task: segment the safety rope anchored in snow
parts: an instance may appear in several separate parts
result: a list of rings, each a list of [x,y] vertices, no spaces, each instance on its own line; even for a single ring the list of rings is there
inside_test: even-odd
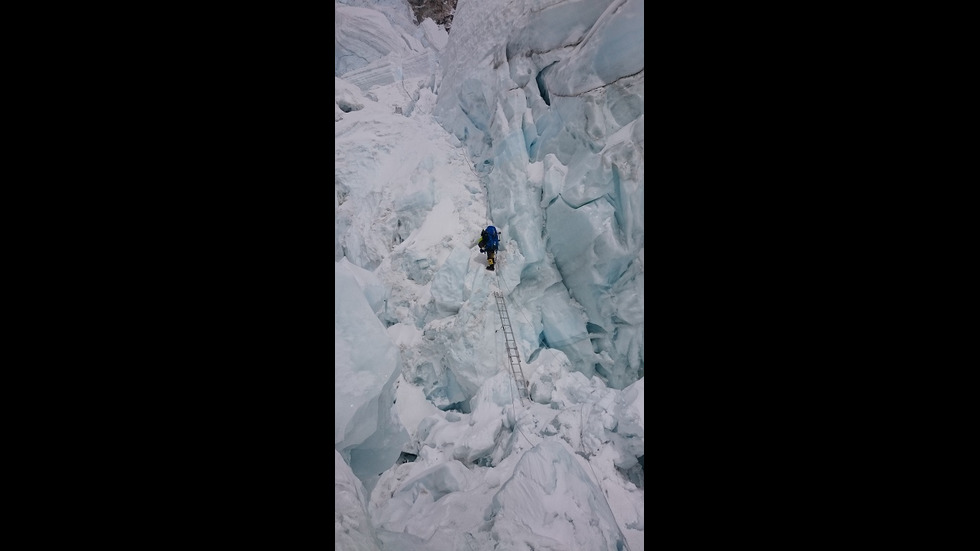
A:
[[[584,415],[585,405],[584,402],[580,408],[580,431],[579,446],[583,451],[583,458],[588,465],[598,487],[600,496],[602,497],[613,516],[615,519],[615,514],[605,494],[606,490],[603,488],[602,483],[591,464],[591,460],[587,457],[584,444]],[[627,551],[631,551],[625,534],[620,530],[623,540],[624,545]],[[619,522],[617,518],[617,523]]]
[[[498,312],[504,332],[506,350],[510,367],[511,373],[518,386],[518,395],[521,401],[522,407],[524,406],[524,397],[529,397],[529,393],[528,384],[522,370],[520,356],[514,336],[505,300],[500,292],[494,292],[494,296],[497,304]]]
[[[514,426],[517,430],[524,438],[533,449],[535,444],[526,436],[520,428],[518,417],[516,413],[516,409],[514,403],[515,402],[513,392],[514,385],[508,385],[510,389],[512,398],[512,414],[514,421]]]
[[[510,326],[510,321],[503,295],[498,291],[493,292],[498,305],[498,310],[501,314],[501,322],[504,327],[504,334],[507,341],[508,355],[510,359],[511,346],[517,358],[517,368],[520,369],[520,361],[512,330]],[[584,459],[589,467],[599,491],[600,495],[615,518],[615,514],[607,498],[601,481],[594,469],[589,458],[583,454]],[[585,404],[581,404],[580,413],[580,431],[579,444],[583,452],[587,454],[584,449],[584,416]],[[526,435],[520,429],[514,405],[513,389],[512,394],[512,412],[514,416],[514,423],[515,427],[532,448],[534,445]],[[527,384],[521,369],[519,379],[516,373],[514,377],[515,381],[524,381],[524,389],[530,399]],[[620,529],[620,533],[623,538],[622,542],[627,551],[631,551],[626,535]],[[503,280],[499,278],[499,282],[509,296],[511,293]],[[522,309],[518,309],[530,327],[531,323],[524,314]],[[511,360],[512,373],[514,368],[513,359]],[[519,393],[522,385],[518,384]],[[523,408],[524,404],[522,397],[521,402]]]
[[[494,296],[497,303],[502,325],[512,373],[517,384],[519,397],[523,388],[530,401],[529,389],[521,367],[519,353],[515,342],[508,312],[506,308],[506,302],[502,293],[495,290]],[[599,490],[599,494],[615,518],[615,514],[605,494],[605,490],[587,455],[582,456],[587,463]],[[512,399],[512,413],[514,417],[514,426],[532,448],[535,444],[526,436],[520,428],[514,404],[513,385],[509,385],[511,389]],[[584,417],[585,403],[580,408],[580,427],[579,445],[585,454],[584,445]],[[620,529],[620,534],[623,538],[622,543],[627,551],[631,551],[625,533]],[[530,326],[530,322],[521,310],[522,315]],[[506,285],[503,280],[499,280],[502,286],[507,289]],[[522,408],[524,405],[523,396],[521,398]],[[515,372],[515,357],[517,371]]]
[[[512,416],[514,420],[514,426],[517,430],[524,438],[533,449],[535,444],[526,436],[520,428],[518,420],[518,416],[516,412],[514,394],[513,390],[516,383],[516,380],[513,384],[507,384],[510,392],[512,401]],[[494,359],[496,359],[499,365],[499,357]],[[494,350],[499,350],[495,345]],[[523,401],[522,406],[523,408]]]

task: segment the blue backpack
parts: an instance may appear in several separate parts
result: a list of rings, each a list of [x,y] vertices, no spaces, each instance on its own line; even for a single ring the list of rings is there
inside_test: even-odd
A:
[[[492,250],[496,250],[498,246],[498,232],[494,226],[489,226],[486,228],[487,236],[487,244],[486,248]]]

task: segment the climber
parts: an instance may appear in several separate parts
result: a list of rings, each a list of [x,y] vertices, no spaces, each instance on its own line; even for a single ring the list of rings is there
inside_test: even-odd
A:
[[[495,227],[491,225],[482,231],[480,240],[478,243],[481,253],[486,252],[488,260],[487,270],[494,271],[495,255],[498,249],[499,233]]]

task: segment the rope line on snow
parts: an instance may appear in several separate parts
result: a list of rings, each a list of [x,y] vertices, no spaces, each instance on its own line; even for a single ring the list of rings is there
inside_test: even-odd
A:
[[[518,384],[519,396],[523,408],[524,406],[524,395],[530,400],[530,394],[528,384],[521,367],[520,352],[519,348],[513,333],[514,331],[503,293],[497,291],[493,292],[502,329],[504,333],[507,354],[510,365],[510,372]],[[496,288],[496,285],[491,285],[492,288]]]
[[[514,388],[516,382],[512,377],[508,379],[512,402],[512,413],[514,416],[514,426],[532,448],[534,445],[528,437],[524,434],[519,425],[516,412],[516,401],[514,395]],[[605,494],[605,490],[600,479],[596,473],[589,457],[583,457],[588,465],[592,473],[600,494],[608,509],[616,520],[616,516]],[[580,409],[580,437],[579,446],[585,452],[584,439],[584,415],[585,403]],[[631,551],[631,549],[625,533],[620,529],[620,534],[623,539],[623,544],[627,551]],[[512,292],[508,287],[502,278],[498,281],[509,297]],[[495,346],[495,353],[498,365],[502,364],[499,354],[499,346]],[[521,314],[529,326],[533,325],[524,313],[523,308],[519,308]],[[617,529],[620,521],[617,520]],[[497,332],[503,331],[502,327]]]
[[[596,473],[589,457],[583,457],[588,465],[599,490],[600,495],[607,506],[607,507],[615,520],[616,516],[605,494],[605,490],[600,479]],[[527,437],[520,428],[516,412],[516,401],[514,395],[514,388],[516,381],[512,378],[508,378],[510,391],[512,400],[512,413],[514,416],[514,426],[532,448],[534,445],[528,437]],[[584,415],[585,403],[580,409],[580,437],[579,446],[585,452],[584,441]],[[627,551],[631,551],[631,549],[625,533],[620,529],[620,534],[623,539],[623,544]],[[499,355],[499,347],[495,345],[495,353],[498,366],[502,363]],[[509,297],[511,290],[507,287],[505,282],[501,278],[500,282]],[[521,314],[529,326],[532,325],[525,315],[521,307]],[[502,326],[497,333],[503,330]],[[619,521],[616,520],[618,529]]]
[[[523,432],[520,428],[518,422],[518,418],[516,412],[516,402],[514,398],[514,387],[516,386],[516,382],[512,377],[508,377],[508,386],[511,394],[512,402],[512,414],[514,418],[514,426],[530,445],[533,447],[534,445],[530,440]],[[502,364],[499,354],[499,346],[494,346],[495,352],[497,366]]]
[[[595,479],[600,492],[600,496],[602,497],[614,519],[616,519],[616,516],[611,507],[605,495],[605,491],[599,478],[595,472],[588,457],[584,457]],[[584,450],[584,413],[585,405],[584,403],[580,409],[580,440],[579,445]],[[623,542],[627,550],[627,551],[631,551],[625,534],[620,529],[620,532],[623,537]],[[617,518],[617,529],[618,527],[618,520]]]
[[[515,423],[515,427],[532,447],[534,446],[533,442],[526,436],[520,428],[517,422],[517,416],[515,411],[516,405],[513,389],[516,383],[516,382],[512,377],[510,380],[515,384],[509,385],[512,399],[512,412],[514,413]],[[512,292],[508,287],[502,277],[499,281],[500,284],[506,292],[508,297]],[[529,326],[533,326],[524,313],[522,308],[519,308],[519,311]],[[528,393],[528,400],[531,401],[529,391]],[[495,260],[495,266],[497,263]],[[515,346],[516,344],[516,338],[515,340]],[[499,354],[499,349],[497,351]],[[498,364],[500,363],[498,359]]]

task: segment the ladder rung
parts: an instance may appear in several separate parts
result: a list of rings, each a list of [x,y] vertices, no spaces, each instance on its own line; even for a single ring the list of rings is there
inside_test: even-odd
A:
[[[528,395],[529,391],[527,382],[523,375],[519,351],[515,341],[513,331],[503,295],[498,292],[494,292],[495,299],[498,307],[498,313],[501,320],[501,325],[504,331],[507,353],[511,367],[512,375],[518,385],[523,405],[523,397]]]

